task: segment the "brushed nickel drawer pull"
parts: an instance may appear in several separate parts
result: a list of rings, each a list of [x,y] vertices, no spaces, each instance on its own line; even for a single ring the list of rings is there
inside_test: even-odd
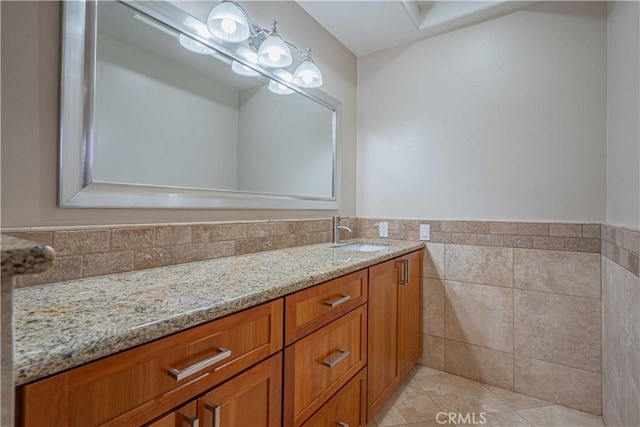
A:
[[[220,427],[220,406],[215,404],[205,403],[205,409],[209,410],[212,414],[213,418],[213,427]]]
[[[224,348],[218,347],[219,353],[207,359],[203,360],[188,367],[182,370],[172,368],[168,371],[170,376],[179,381],[200,371],[210,366],[231,356],[231,350]]]
[[[348,426],[350,425],[345,422],[339,421],[338,424],[339,427],[350,427]]]
[[[333,308],[334,307],[338,306],[350,300],[352,295],[344,294],[341,297],[335,300],[331,301],[325,301],[324,304]]]
[[[337,364],[344,359],[349,356],[350,352],[348,350],[344,350],[340,349],[341,354],[334,359],[333,360],[327,359],[322,362],[326,367],[332,368]]]
[[[402,271],[402,278],[399,282],[400,285],[405,285],[408,283],[409,279],[409,260],[403,260],[399,261],[403,264]]]
[[[193,418],[183,414],[182,416],[183,418],[182,420],[183,424],[188,426],[189,427],[199,427],[199,421],[197,417]]]

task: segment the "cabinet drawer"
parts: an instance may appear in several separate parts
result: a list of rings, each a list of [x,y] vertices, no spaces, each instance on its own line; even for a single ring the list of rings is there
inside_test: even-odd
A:
[[[367,314],[366,305],[357,308],[285,349],[285,426],[299,426],[357,373],[366,365],[367,333]]]
[[[279,299],[176,334],[22,387],[22,425],[38,427],[45,425],[85,426],[108,425],[140,425],[173,408],[282,349],[283,301]]]
[[[341,389],[327,402],[308,420],[304,423],[302,427],[320,427],[333,426],[366,427],[366,368],[364,368]]]
[[[356,307],[366,302],[368,289],[367,282],[367,270],[365,269],[292,294],[285,298],[286,321],[285,326],[285,344],[288,345],[327,324]]]

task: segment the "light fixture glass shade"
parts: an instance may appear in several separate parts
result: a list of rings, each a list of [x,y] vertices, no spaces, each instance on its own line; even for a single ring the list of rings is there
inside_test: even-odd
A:
[[[290,49],[282,39],[275,33],[267,38],[260,46],[258,53],[258,60],[260,64],[274,68],[280,68],[289,66],[292,62],[292,57]]]
[[[214,50],[195,40],[183,34],[179,34],[178,40],[181,46],[186,49],[192,52],[197,54],[208,55],[212,55],[216,54],[215,50]]]
[[[270,80],[268,87],[269,91],[276,94],[282,95],[286,95],[294,93],[294,90],[293,90],[282,84],[274,80]]]
[[[296,69],[294,73],[293,81],[297,86],[307,88],[315,88],[320,87],[323,83],[323,78],[320,69],[309,59],[302,62]]]
[[[233,61],[231,67],[232,71],[239,75],[249,77],[258,77],[262,75],[258,72],[236,61]]]
[[[222,2],[211,11],[207,20],[207,28],[212,35],[223,41],[231,43],[240,43],[246,41],[251,34],[250,25],[247,18],[240,8],[240,7],[230,2]]]

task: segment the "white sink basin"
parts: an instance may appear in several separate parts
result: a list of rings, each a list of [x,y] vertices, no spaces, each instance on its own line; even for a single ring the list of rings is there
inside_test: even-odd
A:
[[[353,243],[355,244],[350,244],[338,247],[341,249],[362,252],[373,252],[385,250],[388,248],[386,246],[378,245],[367,244],[357,243]]]

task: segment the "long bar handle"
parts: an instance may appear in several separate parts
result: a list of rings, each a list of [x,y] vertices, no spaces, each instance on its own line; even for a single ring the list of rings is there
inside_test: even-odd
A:
[[[400,261],[403,265],[402,272],[402,277],[400,281],[399,282],[400,285],[405,285],[408,283],[409,279],[409,260],[402,260]]]
[[[349,427],[349,424],[345,422],[339,421],[338,424],[339,427]]]
[[[333,308],[334,307],[338,306],[346,302],[351,299],[351,295],[346,294],[342,294],[341,297],[335,300],[331,301],[325,301],[324,304],[329,306]]]
[[[350,352],[346,350],[341,349],[339,350],[341,354],[334,359],[333,360],[327,359],[322,362],[323,364],[324,365],[330,368],[332,368],[341,361],[345,359],[345,358],[349,356]]]
[[[212,414],[213,418],[213,427],[220,427],[220,412],[221,410],[219,405],[212,404],[208,403],[205,403],[205,409],[209,410]]]
[[[220,347],[218,354],[194,364],[182,370],[174,368],[169,369],[168,374],[176,380],[179,381],[200,371],[210,366],[231,356],[231,350],[224,348]]]

